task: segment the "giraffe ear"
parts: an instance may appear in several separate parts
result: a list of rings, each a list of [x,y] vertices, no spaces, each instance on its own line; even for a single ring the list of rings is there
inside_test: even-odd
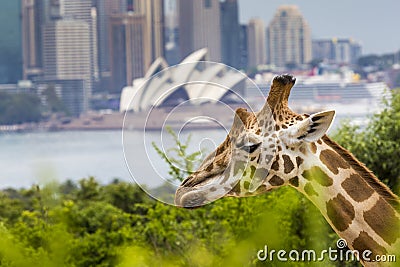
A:
[[[283,132],[281,136],[284,142],[288,145],[292,145],[302,141],[309,142],[314,142],[318,140],[324,136],[328,130],[334,118],[335,114],[334,109],[329,111],[325,111],[313,114],[305,120],[301,121],[290,127]]]

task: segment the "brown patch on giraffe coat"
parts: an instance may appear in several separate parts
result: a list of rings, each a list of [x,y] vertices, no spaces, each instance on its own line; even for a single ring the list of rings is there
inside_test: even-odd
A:
[[[320,184],[320,185],[328,187],[329,186],[333,185],[333,179],[326,174],[320,167],[316,166],[315,166],[310,169],[306,170],[302,173],[302,176],[306,179],[310,181],[314,180]]]
[[[272,170],[278,171],[279,169],[279,155],[277,155],[276,158],[271,167]]]
[[[364,201],[370,197],[373,194],[374,190],[362,179],[360,175],[356,174],[352,174],[351,176],[343,181],[341,185],[350,197],[354,200],[358,202],[360,202]]]
[[[317,196],[319,195],[315,190],[311,183],[307,183],[304,187],[304,189],[305,193],[309,196],[315,196],[313,195]]]
[[[316,154],[317,150],[317,147],[315,143],[313,142],[310,143],[311,152],[314,154]]]
[[[385,248],[381,246],[374,240],[369,236],[367,232],[363,231],[361,231],[359,235],[353,242],[353,249],[359,251],[360,255],[366,250],[370,250],[372,252],[372,256],[369,258],[371,259],[375,258],[376,255],[383,255],[387,254],[387,252]]]
[[[297,156],[296,159],[296,164],[298,168],[304,161],[301,157]]]
[[[326,150],[321,151],[320,155],[320,159],[324,165],[326,165],[331,172],[335,174],[339,174],[339,168],[347,169],[351,166],[333,150],[326,149]]]
[[[275,175],[269,180],[269,183],[273,186],[280,186],[284,184],[284,180],[281,178]]]
[[[296,176],[294,177],[290,179],[289,178],[289,182],[292,186],[297,187],[299,186],[299,178]]]
[[[208,172],[210,172],[213,168],[214,167],[212,163],[210,164],[209,164],[205,170]]]
[[[396,215],[395,211],[383,198],[379,198],[376,204],[369,210],[364,212],[363,216],[365,220],[372,229],[389,244],[394,244],[400,236],[400,222]]]
[[[344,196],[340,194],[339,193],[336,197],[328,201],[326,205],[327,213],[328,216],[330,220],[335,227],[338,231],[342,231],[346,230],[351,223],[355,217],[355,211],[353,205],[347,200],[346,200]]]
[[[294,165],[289,156],[285,155],[282,156],[284,163],[284,172],[287,174],[291,172],[294,168]]]
[[[239,170],[244,170],[248,163],[244,161],[238,161],[234,163],[234,175],[238,174]]]
[[[400,205],[399,198],[384,184],[368,169],[352,155],[352,154],[325,135],[322,139],[325,143],[329,146],[353,168],[372,188],[381,196],[393,207],[398,210]]]

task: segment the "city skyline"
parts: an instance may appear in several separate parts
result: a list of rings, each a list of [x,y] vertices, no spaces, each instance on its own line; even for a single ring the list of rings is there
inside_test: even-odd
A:
[[[271,21],[278,7],[286,4],[297,5],[304,17],[308,22],[312,31],[311,39],[331,38],[335,37],[340,38],[352,38],[360,42],[363,47],[363,54],[381,54],[397,52],[400,48],[400,37],[393,34],[395,31],[395,26],[400,24],[400,18],[397,13],[400,7],[400,2],[395,0],[369,1],[356,0],[350,1],[323,1],[311,0],[307,1],[295,0],[280,0],[272,1],[250,0],[238,0],[239,4],[239,19],[241,24],[247,24],[251,18],[259,17],[263,20],[266,26]]]

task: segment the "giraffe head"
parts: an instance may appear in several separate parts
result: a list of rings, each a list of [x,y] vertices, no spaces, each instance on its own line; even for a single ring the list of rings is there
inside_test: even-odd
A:
[[[334,111],[327,111],[309,115],[305,114],[299,115],[290,110],[288,106],[288,99],[291,89],[295,83],[295,78],[290,75],[282,75],[274,78],[272,83],[270,92],[264,107],[257,113],[250,112],[242,108],[237,109],[231,130],[222,144],[202,162],[198,170],[185,179],[176,192],[175,202],[178,206],[189,207],[197,207],[211,202],[226,196],[242,197],[260,194],[283,185],[296,183],[296,173],[299,165],[304,160],[300,155],[300,151],[304,150],[312,143],[320,139],[329,128],[334,117]]]

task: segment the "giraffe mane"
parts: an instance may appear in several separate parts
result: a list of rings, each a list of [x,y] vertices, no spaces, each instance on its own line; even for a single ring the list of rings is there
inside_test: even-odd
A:
[[[359,161],[347,150],[335,142],[331,140],[326,134],[322,139],[328,145],[336,152],[346,160],[350,165],[377,193],[392,206],[395,210],[400,211],[400,201],[398,196],[393,193],[390,189],[375,176],[372,171],[367,168],[364,164]]]

